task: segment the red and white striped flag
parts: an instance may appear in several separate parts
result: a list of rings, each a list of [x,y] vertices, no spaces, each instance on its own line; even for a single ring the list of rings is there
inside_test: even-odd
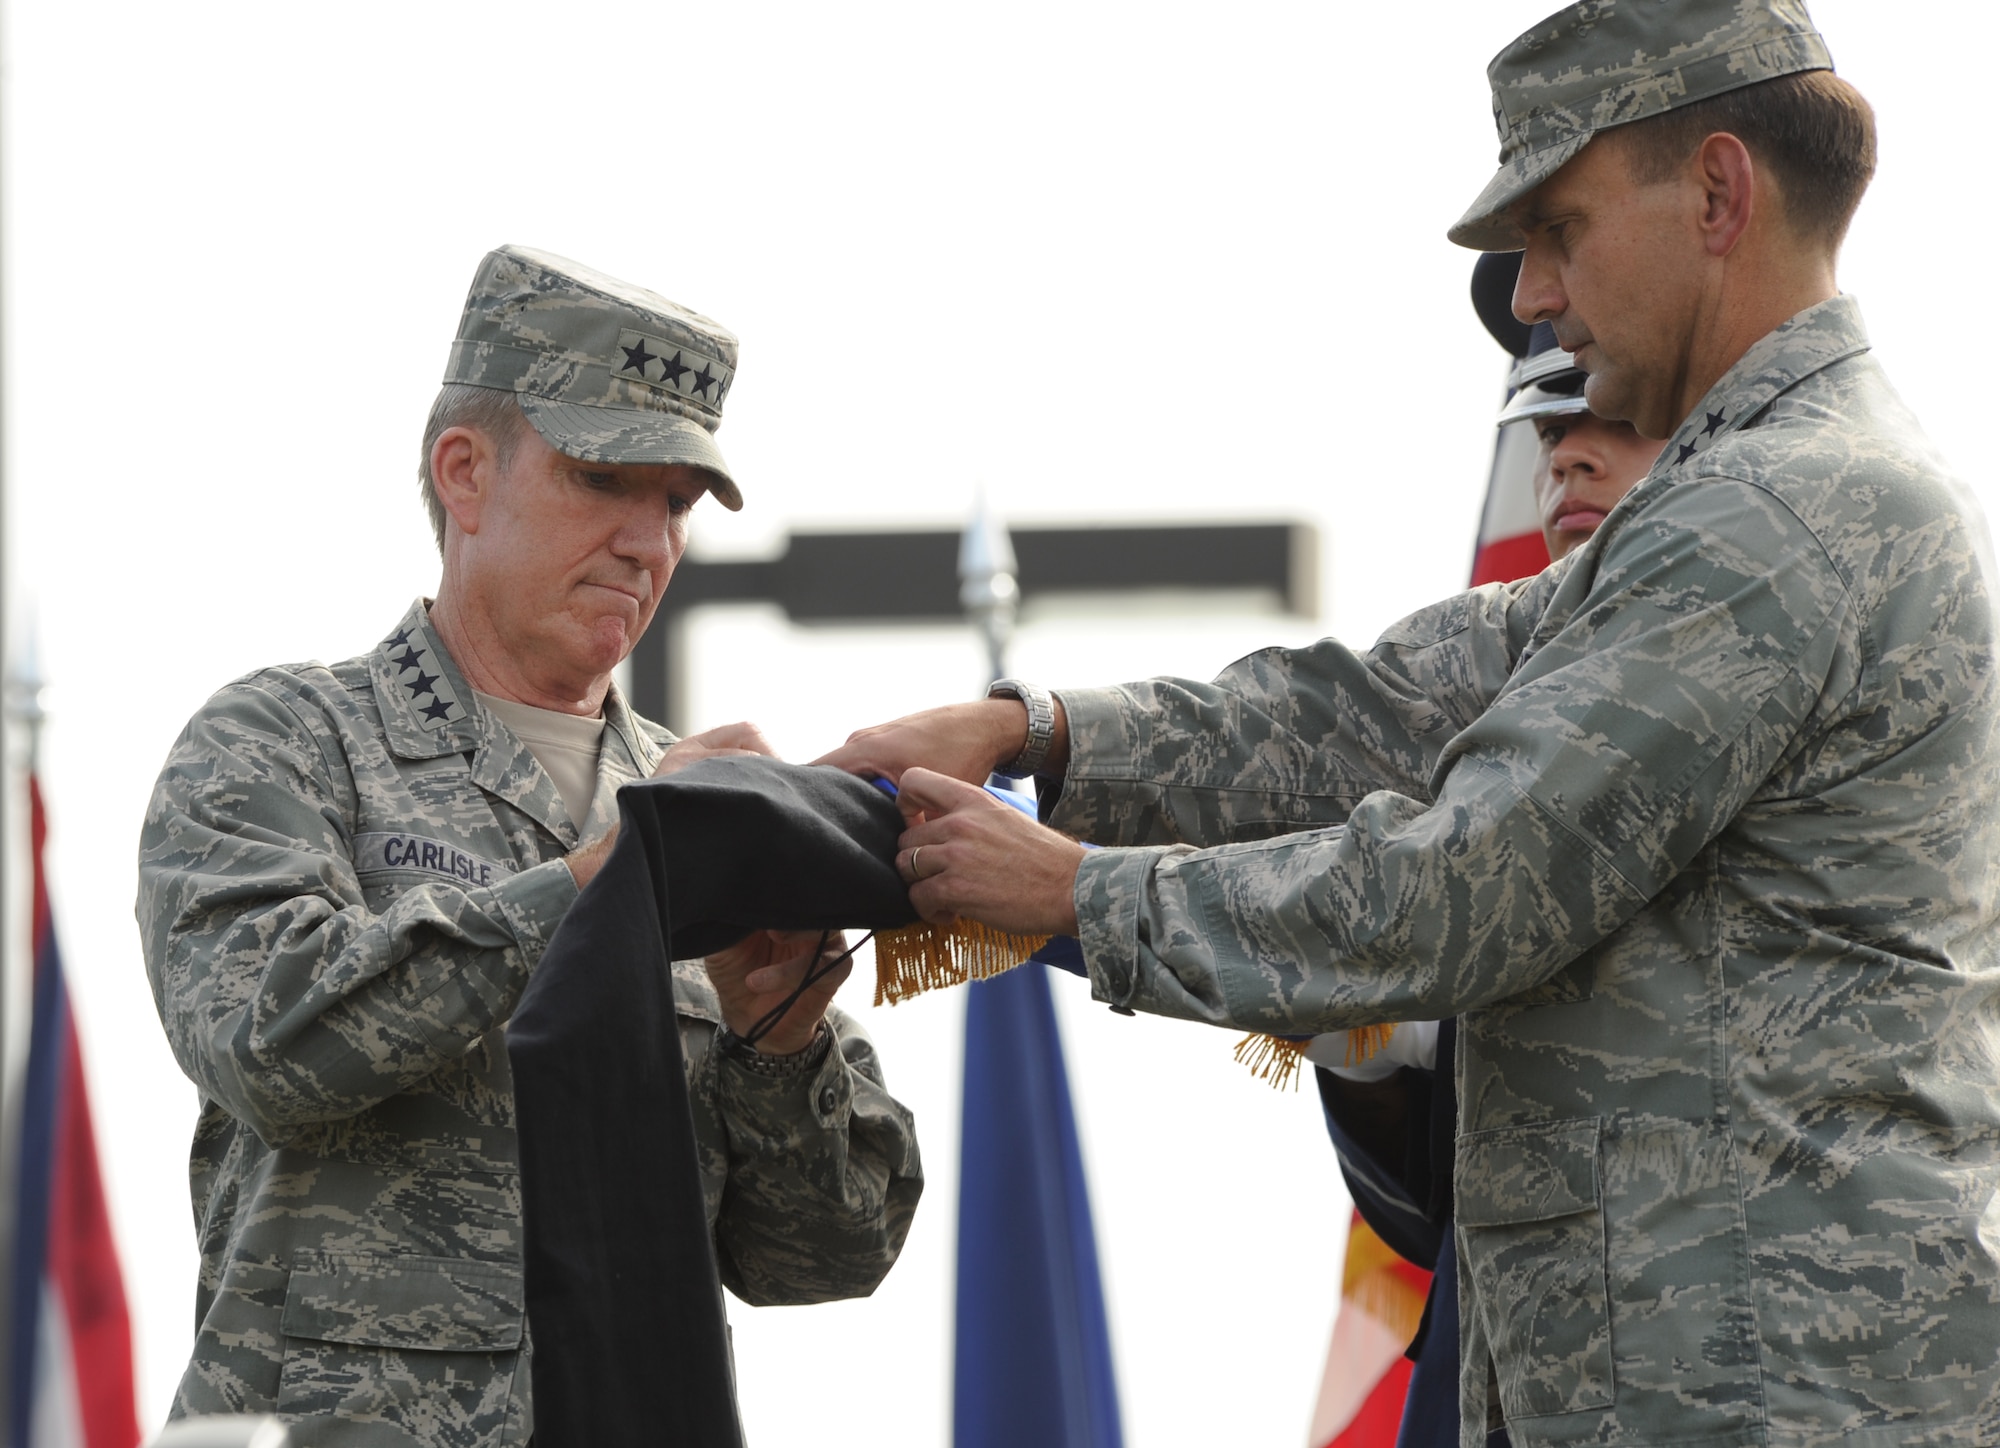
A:
[[[7,1448],[132,1448],[139,1442],[129,1315],[101,1180],[77,1036],[52,924],[44,872],[45,814],[38,782],[30,780],[33,863],[33,1003],[28,1064],[23,1085],[13,1263]]]
[[[1545,569],[1550,561],[1534,496],[1533,473],[1539,444],[1534,427],[1516,424],[1499,429],[1469,586],[1527,578]]]
[[[1397,1257],[1356,1213],[1349,1234],[1342,1297],[1311,1429],[1311,1448],[1394,1448],[1402,1416],[1412,1363],[1402,1356],[1420,1320],[1431,1274]],[[1550,561],[1534,496],[1534,470],[1539,448],[1535,428],[1517,423],[1499,429],[1472,569],[1471,586],[1527,578],[1547,567]]]

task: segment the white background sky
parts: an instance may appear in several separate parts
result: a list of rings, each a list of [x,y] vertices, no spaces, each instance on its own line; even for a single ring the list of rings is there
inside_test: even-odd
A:
[[[151,781],[180,724],[221,682],[264,663],[362,652],[437,575],[413,480],[419,432],[477,256],[509,240],[572,255],[706,311],[742,336],[744,365],[721,437],[750,506],[696,511],[698,550],[758,555],[793,527],[956,526],[981,479],[1010,521],[1304,518],[1324,535],[1324,619],[1048,616],[1025,623],[1015,668],[1054,684],[1215,670],[1250,647],[1335,632],[1354,642],[1463,581],[1502,364],[1464,301],[1471,260],[1442,235],[1489,173],[1495,148],[1482,66],[1546,1],[1193,5],[359,4],[339,7],[16,3],[4,20],[7,577],[11,607],[35,601],[54,711],[45,746],[56,900],[138,1327],[144,1420],[162,1417],[190,1342],[195,1265],[184,1161],[196,1100],[163,1046],[131,923],[136,833]],[[1104,1263],[1130,1445],[1300,1444],[1336,1295],[1346,1205],[1309,1095],[1277,1096],[1229,1062],[1229,1036],[1168,1022],[1115,1019],[1057,980]],[[1975,0],[1816,0],[1838,63],[1881,110],[1883,171],[1855,229],[1841,277],[1863,301],[1882,358],[1946,451],[1989,494],[1991,114],[1984,71],[2000,22]],[[870,1302],[733,1314],[752,1441],[929,1445],[947,1440],[960,1002],[948,996],[869,1013],[897,1091],[918,1111],[931,1184],[902,1264]],[[697,624],[694,722],[757,717],[790,756],[813,756],[861,724],[977,690],[982,664],[965,633],[798,633],[755,611]]]

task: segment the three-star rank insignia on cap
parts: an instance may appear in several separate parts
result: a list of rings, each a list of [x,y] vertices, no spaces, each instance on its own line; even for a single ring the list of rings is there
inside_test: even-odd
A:
[[[1727,425],[1727,416],[1722,413],[1707,412],[1703,416],[1703,425],[1698,427],[1692,425],[1669,445],[1676,450],[1672,466],[1678,466],[1687,462],[1712,438]]]
[[[734,373],[719,360],[691,347],[628,330],[620,332],[618,347],[622,356],[612,370],[615,377],[641,382],[654,389],[693,399],[719,411]]]
[[[387,659],[398,671],[398,682],[423,728],[434,731],[468,717],[436,657],[434,646],[420,630],[404,629],[390,639],[386,647]]]

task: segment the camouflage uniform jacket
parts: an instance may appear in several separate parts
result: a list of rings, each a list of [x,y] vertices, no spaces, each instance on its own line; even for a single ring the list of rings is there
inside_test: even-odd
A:
[[[227,686],[194,718],[167,758],[142,831],[138,915],[157,1004],[176,1058],[202,1094],[190,1176],[201,1258],[196,1345],[174,1412],[279,1411],[306,1443],[497,1445],[525,1442],[532,1429],[522,1291],[519,1171],[504,1024],[577,888],[561,858],[580,841],[550,777],[475,697],[431,631],[420,602],[380,648],[347,663],[266,669]],[[830,1012],[836,1045],[789,1077],[762,1074],[716,1049],[719,1005],[699,965],[683,962],[674,973],[709,1211],[724,1283],[750,1304],[810,1302],[870,1293],[897,1256],[922,1185],[912,1118],[885,1090],[873,1047],[857,1023]],[[634,715],[612,691],[588,836],[616,821],[616,787],[649,774],[671,735]]]
[[[1992,562],[1983,524],[1869,356],[1857,309],[1843,296],[1803,312],[1763,339],[1722,378],[1588,545],[1532,581],[1478,589],[1412,615],[1363,656],[1331,643],[1249,656],[1208,686],[1171,680],[1063,694],[1074,753],[1050,822],[1120,849],[1084,861],[1075,892],[1094,995],[1120,1006],[1282,1033],[1460,1014],[1455,1195],[1463,1304],[1464,1443],[1477,1446],[1500,1409],[1520,1448],[1546,1444],[1869,1445],[2000,1441],[2000,974],[1995,957],[1996,699]]]

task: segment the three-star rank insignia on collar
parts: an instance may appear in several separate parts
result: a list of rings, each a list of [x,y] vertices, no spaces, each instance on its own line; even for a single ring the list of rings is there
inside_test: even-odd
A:
[[[639,382],[656,390],[692,399],[719,411],[733,377],[732,371],[720,361],[699,350],[629,330],[621,331],[617,346],[622,358],[613,369],[614,377]]]
[[[435,646],[419,629],[403,629],[387,642],[387,659],[398,670],[397,679],[407,702],[415,712],[422,727],[434,731],[467,718],[467,712],[459,701],[435,653]]]
[[[1698,452],[1702,446],[1726,425],[1727,417],[1724,413],[1707,412],[1703,415],[1704,425],[1698,428],[1690,424],[1689,428],[1672,446],[1678,447],[1673,466],[1684,464]]]

